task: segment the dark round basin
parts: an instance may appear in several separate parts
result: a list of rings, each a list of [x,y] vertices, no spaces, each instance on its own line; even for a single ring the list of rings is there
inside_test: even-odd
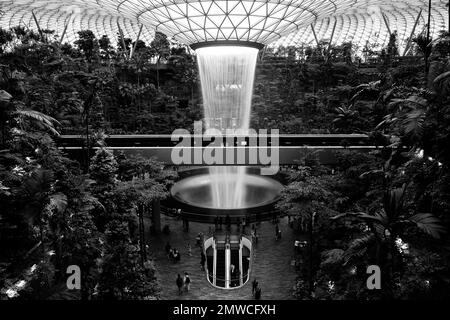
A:
[[[276,201],[280,196],[283,185],[279,182],[266,176],[262,176],[251,174],[245,174],[243,177],[243,191],[244,197],[241,206],[237,207],[232,207],[222,208],[214,206],[212,195],[212,187],[214,176],[206,173],[185,178],[179,181],[172,187],[171,192],[173,198],[182,203],[199,208],[230,211],[235,209],[239,210],[265,206]],[[240,178],[238,174],[230,174],[222,179],[229,179],[230,182],[235,181]]]

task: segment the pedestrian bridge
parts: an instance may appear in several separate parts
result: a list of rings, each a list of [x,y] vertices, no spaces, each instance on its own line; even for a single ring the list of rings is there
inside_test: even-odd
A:
[[[368,135],[363,134],[280,134],[277,141],[278,161],[280,165],[298,165],[299,161],[312,158],[325,165],[336,163],[336,151],[348,149],[363,152],[368,152],[378,147],[370,144]],[[110,135],[105,140],[107,147],[117,153],[122,152],[126,155],[134,155],[139,154],[146,157],[154,157],[158,160],[168,165],[178,165],[173,162],[172,153],[179,143],[179,139],[173,139],[171,135]],[[235,155],[242,150],[245,154],[245,161],[236,165],[266,165],[263,163],[251,163],[249,153],[259,154],[260,149],[269,149],[273,147],[270,135],[264,137],[267,144],[260,144],[262,135],[254,136],[233,136],[232,142],[222,148],[229,150],[233,149]],[[62,135],[57,139],[58,148],[65,151],[82,162],[89,158],[100,146],[96,145],[86,145],[86,137],[82,135]],[[192,159],[198,149],[202,154],[210,142],[192,135],[191,144],[188,148],[192,149]],[[192,160],[190,166],[203,166],[208,164],[202,158],[200,162]],[[259,157],[256,161],[260,161]]]

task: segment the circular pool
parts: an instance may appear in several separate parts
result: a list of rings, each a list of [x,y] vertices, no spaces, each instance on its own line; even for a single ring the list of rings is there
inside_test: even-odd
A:
[[[191,205],[198,207],[212,209],[221,209],[214,206],[212,194],[212,187],[214,176],[207,174],[198,175],[186,178],[176,183],[171,190],[172,196],[179,201]],[[264,176],[247,174],[243,177],[244,195],[243,204],[239,207],[224,208],[224,210],[245,209],[263,206],[278,200],[282,189],[282,184],[275,180]],[[231,174],[223,178],[231,181],[235,181],[240,178],[237,174]]]
[[[221,178],[233,181],[241,178],[243,182],[243,196],[242,203],[236,207],[219,207],[214,204],[212,191],[213,192],[214,176],[205,171],[194,170],[191,174],[185,177],[174,184],[171,190],[172,199],[171,204],[172,207],[179,208],[193,220],[205,220],[200,217],[211,217],[216,215],[223,216],[228,215],[231,217],[245,217],[253,216],[251,220],[257,220],[256,215],[260,218],[268,214],[272,214],[275,209],[274,205],[280,197],[283,186],[280,182],[270,177],[251,173],[247,173],[244,175],[232,174]]]

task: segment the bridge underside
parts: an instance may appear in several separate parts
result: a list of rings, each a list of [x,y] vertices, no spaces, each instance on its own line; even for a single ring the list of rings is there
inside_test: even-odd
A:
[[[294,165],[306,159],[313,159],[318,161],[322,164],[329,165],[336,163],[336,151],[349,150],[367,152],[377,148],[369,144],[368,136],[363,134],[306,134],[302,135],[280,135],[277,142],[279,158],[277,162],[281,165]],[[194,159],[194,154],[198,152],[203,155],[210,142],[197,139],[193,134],[191,146],[185,149],[190,149],[190,160],[184,163],[174,163],[172,156],[178,144],[179,140],[173,141],[171,135],[111,135],[105,140],[107,147],[117,153],[122,152],[126,155],[141,155],[145,157],[154,157],[158,160],[168,165],[206,166],[203,156],[200,161]],[[234,141],[234,145],[223,147],[224,153],[224,160],[226,152],[233,152],[235,161],[231,164],[224,161],[227,165],[266,165],[259,155],[269,150],[268,156],[274,159],[270,152],[272,141],[268,135],[268,147],[257,145],[249,145],[249,140],[253,137],[237,137]],[[58,147],[81,161],[86,157],[86,140],[84,136],[74,135],[61,135],[58,140]],[[246,155],[241,159],[237,160],[237,155],[241,152]],[[90,149],[92,154],[99,146],[92,145]],[[251,152],[256,156],[256,162],[250,158]],[[246,141],[247,146],[241,142]]]

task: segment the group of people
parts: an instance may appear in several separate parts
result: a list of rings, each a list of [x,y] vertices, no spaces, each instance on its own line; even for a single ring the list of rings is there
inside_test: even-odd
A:
[[[236,220],[236,224],[238,232],[240,231],[240,232],[244,233],[246,229],[250,222],[250,218],[246,216],[247,217],[239,218],[239,216]],[[215,230],[217,231],[219,230],[223,230],[223,220],[222,216],[216,216],[214,219]],[[224,221],[225,226],[227,231],[231,231],[231,217],[228,215],[226,215]],[[252,230],[256,227],[253,225]]]
[[[294,243],[294,247],[295,253],[299,254],[301,253],[301,249],[305,247],[306,247],[307,243],[307,241],[305,241],[295,240]]]
[[[181,256],[179,251],[176,249],[171,247],[170,243],[168,242],[167,241],[165,248],[166,253],[169,260],[175,263],[180,261],[181,260]]]
[[[183,279],[179,273],[176,280],[176,284],[178,288],[178,293],[180,296],[183,292],[183,287],[185,292],[189,292],[190,288],[191,280],[188,273],[186,272],[184,272],[184,277]]]
[[[241,219],[239,218],[238,217],[236,224],[239,232],[239,228],[241,232],[244,233],[247,225],[248,218],[246,217],[245,217]]]
[[[176,279],[176,284],[178,289],[178,293],[180,296],[183,292],[189,292],[190,289],[191,279],[188,272],[184,272],[184,278],[179,273]],[[174,262],[180,262],[180,254],[178,250],[174,248],[172,248],[169,242],[167,242],[165,248],[167,254],[169,259]],[[200,264],[203,271],[205,270],[206,256],[203,250],[201,250],[201,257]],[[189,256],[191,256],[191,246],[188,242],[187,249]]]
[[[214,218],[215,230],[222,230],[223,221],[222,216],[217,216]],[[226,215],[225,219],[225,223],[227,231],[230,231],[231,229],[231,219],[229,215]]]

